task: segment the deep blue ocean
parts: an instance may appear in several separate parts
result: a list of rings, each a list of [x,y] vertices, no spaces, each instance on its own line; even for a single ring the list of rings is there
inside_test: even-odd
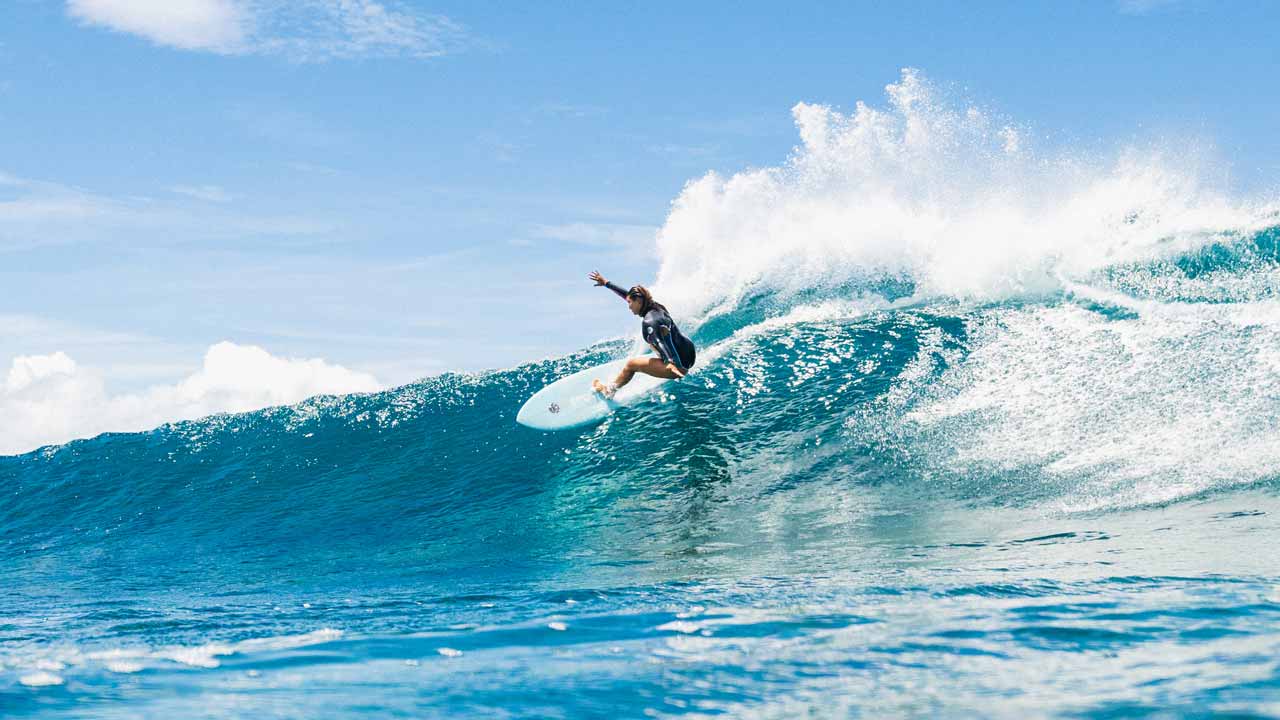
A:
[[[1278,228],[1215,238],[1144,263],[1118,263],[1054,290],[987,301],[921,300],[906,277],[829,289],[819,298],[749,295],[703,321],[693,334],[702,349],[696,374],[590,428],[547,434],[514,424],[526,397],[561,376],[632,350],[623,340],[502,371],[444,375],[377,394],[321,397],[294,405],[70,442],[0,461],[0,715],[65,718],[382,717],[1280,717],[1280,321],[1275,312]],[[830,312],[833,300],[857,294],[876,303]]]

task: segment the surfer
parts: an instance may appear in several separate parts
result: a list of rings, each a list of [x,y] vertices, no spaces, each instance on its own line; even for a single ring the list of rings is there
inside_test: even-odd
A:
[[[598,286],[604,286],[625,300],[632,313],[642,318],[642,336],[646,343],[656,351],[659,357],[638,357],[629,359],[614,381],[606,384],[597,379],[593,380],[592,388],[607,398],[629,382],[636,372],[666,379],[682,379],[694,363],[696,354],[694,343],[681,333],[664,306],[656,302],[645,287],[638,285],[626,290],[608,281],[596,270],[588,276]]]

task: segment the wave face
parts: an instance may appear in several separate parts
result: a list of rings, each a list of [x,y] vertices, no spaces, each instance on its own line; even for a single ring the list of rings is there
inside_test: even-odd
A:
[[[1188,153],[1127,152],[1111,163],[1036,154],[1015,127],[953,102],[907,71],[882,109],[795,108],[802,144],[786,166],[690,182],[658,240],[664,261],[655,290],[700,345],[697,373],[590,429],[548,435],[514,425],[519,404],[550,381],[633,349],[621,341],[499,372],[438,377],[386,392],[316,398],[302,404],[94,438],[0,460],[0,711],[51,716],[412,716],[868,715],[1150,715],[1172,706],[1244,714],[1280,703],[1280,601],[1275,543],[1280,484],[1280,218],[1273,203],[1239,201],[1206,185]]]

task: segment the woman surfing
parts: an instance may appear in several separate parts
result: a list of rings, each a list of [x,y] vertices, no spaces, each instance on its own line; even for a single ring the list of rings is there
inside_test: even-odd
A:
[[[598,286],[605,286],[626,301],[632,313],[642,318],[642,338],[659,356],[630,358],[616,378],[607,384],[598,379],[593,380],[592,388],[606,398],[612,397],[617,390],[627,384],[637,372],[665,379],[682,379],[695,362],[696,350],[693,342],[681,333],[664,306],[656,302],[645,287],[637,285],[625,290],[609,282],[596,270],[588,276]]]

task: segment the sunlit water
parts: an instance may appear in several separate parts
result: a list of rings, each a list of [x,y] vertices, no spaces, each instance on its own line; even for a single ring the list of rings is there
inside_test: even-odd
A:
[[[1142,163],[1094,176],[1086,167],[1054,185],[1000,123],[941,106],[911,74],[891,89],[892,108],[844,117],[797,107],[804,145],[788,167],[690,185],[664,231],[659,293],[700,343],[698,372],[590,429],[543,434],[513,423],[521,402],[553,379],[632,350],[617,342],[491,374],[443,376],[383,393],[315,399],[296,405],[72,442],[0,462],[0,715],[63,717],[936,717],[1280,716],[1280,314],[1275,211],[1222,201]]]

